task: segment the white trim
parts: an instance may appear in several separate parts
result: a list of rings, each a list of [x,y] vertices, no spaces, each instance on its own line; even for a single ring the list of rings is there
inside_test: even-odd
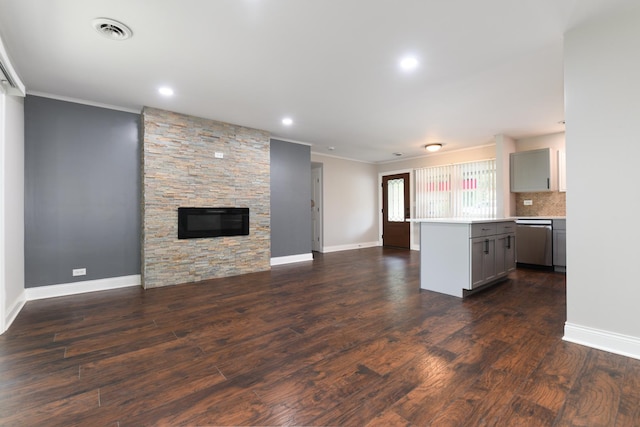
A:
[[[276,136],[272,135],[270,136],[270,140],[277,140],[279,141],[292,143],[307,146],[313,146],[313,144],[312,143],[304,142],[296,140],[284,138],[280,138]]]
[[[416,251],[420,251],[420,247],[419,243],[417,244],[412,244],[410,249]]]
[[[368,164],[373,164],[375,166],[376,162],[367,161],[359,159],[352,158],[323,153],[316,151],[315,152],[312,147],[310,152],[315,155],[338,159],[351,161]]]
[[[305,261],[313,261],[313,256],[311,252],[306,254],[302,254],[286,256],[276,257],[270,259],[270,265],[273,266],[293,263]]]
[[[383,193],[382,184],[384,176],[408,173],[409,174],[410,196],[410,215],[412,219],[415,215],[415,199],[414,176],[414,169],[403,169],[391,171],[379,172],[378,175],[378,207],[377,211],[378,219],[378,236],[383,243],[383,217],[382,213],[383,203]],[[415,227],[419,227],[412,222],[410,224],[410,243],[409,247],[413,250],[417,243],[419,248],[419,244],[414,241]]]
[[[44,286],[29,288],[25,289],[27,301],[79,294],[98,291],[109,290],[127,287],[140,286],[141,282],[141,275],[126,276],[84,281],[62,284]]]
[[[565,326],[563,340],[574,343],[617,354],[636,359],[640,359],[640,338],[573,324],[566,321]]]
[[[6,316],[4,320],[3,330],[0,333],[4,333],[11,325],[24,306],[26,302],[26,293],[23,291],[17,299],[13,303],[6,312]]]
[[[337,252],[339,251],[352,250],[380,246],[382,245],[380,241],[374,242],[366,242],[354,244],[340,245],[335,246],[323,247],[323,253]]]
[[[5,88],[5,87],[0,88],[3,94],[6,90],[8,94],[17,96],[24,97],[26,92],[25,86],[20,77],[16,72],[10,60],[2,39],[0,39],[0,60],[6,69],[9,75],[7,77],[12,79],[16,86],[15,88],[9,87]]]
[[[26,94],[30,95],[53,99],[57,100],[86,105],[108,109],[132,113],[138,114],[142,114],[142,108],[138,109],[129,108],[85,100],[69,97],[57,95],[41,92],[28,90]]]
[[[0,90],[0,330],[3,334],[11,323],[6,322],[6,282],[5,265],[6,267],[5,248],[5,211],[6,207],[5,196],[5,187],[6,183],[5,174],[5,147],[6,143],[5,139],[6,119],[6,94]]]
[[[400,162],[405,161],[429,157],[436,157],[449,154],[454,153],[479,149],[495,146],[495,142],[491,143],[469,147],[465,147],[453,150],[447,151],[448,150],[443,151],[441,150],[437,152],[418,155],[416,156],[412,156],[376,162],[376,164],[381,165]]]

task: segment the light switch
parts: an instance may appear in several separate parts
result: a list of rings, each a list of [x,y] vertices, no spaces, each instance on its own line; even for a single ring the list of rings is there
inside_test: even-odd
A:
[[[224,154],[221,152],[215,152],[214,156],[216,157],[214,158],[220,159],[224,158]]]

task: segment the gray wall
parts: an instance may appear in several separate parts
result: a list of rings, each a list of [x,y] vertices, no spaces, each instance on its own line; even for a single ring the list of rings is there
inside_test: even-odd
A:
[[[310,205],[311,201],[311,171],[310,146],[301,145],[272,139],[270,151],[271,161],[271,257],[276,257],[305,254],[311,253],[311,238],[312,234]]]
[[[140,115],[28,95],[25,100],[25,286],[30,287],[140,274]],[[76,268],[87,268],[86,276],[73,277],[71,271]]]

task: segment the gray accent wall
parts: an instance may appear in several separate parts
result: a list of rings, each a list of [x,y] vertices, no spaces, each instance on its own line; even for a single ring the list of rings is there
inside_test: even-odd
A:
[[[140,114],[131,113],[28,95],[25,100],[25,287],[33,287],[140,274],[140,161]],[[86,276],[72,276],[72,269],[86,268]]]
[[[310,202],[311,204],[311,169],[310,150],[309,146],[272,139],[270,151],[271,160],[271,258],[277,257],[306,254],[311,254],[311,246],[312,232]]]

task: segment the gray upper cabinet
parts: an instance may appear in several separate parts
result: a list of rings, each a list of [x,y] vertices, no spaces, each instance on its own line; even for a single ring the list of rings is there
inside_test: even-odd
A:
[[[512,153],[510,155],[510,186],[511,192],[538,192],[555,190],[556,184],[551,176],[552,170],[552,157],[550,148]]]

